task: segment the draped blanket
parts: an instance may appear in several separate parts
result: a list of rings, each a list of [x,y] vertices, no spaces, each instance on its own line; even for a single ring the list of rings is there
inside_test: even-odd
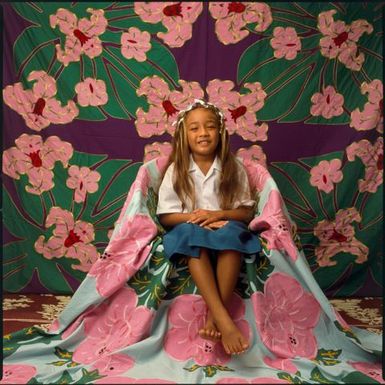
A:
[[[235,323],[250,342],[250,348],[242,355],[228,356],[220,343],[208,341],[199,337],[198,330],[204,325],[207,309],[189,273],[185,257],[173,264],[163,256],[162,236],[164,231],[155,214],[161,173],[165,166],[166,158],[157,158],[142,165],[130,190],[105,252],[94,264],[68,305],[47,331],[35,327],[24,329],[4,337],[4,363],[2,383],[29,383],[38,384],[67,383],[123,384],[134,383],[353,383],[382,382],[381,357],[381,337],[348,325],[331,305],[313,277],[296,234],[296,228],[289,216],[277,186],[266,169],[249,161],[244,161],[257,201],[255,216],[248,227],[260,235],[263,251],[262,255],[244,258],[240,276],[228,310]]]

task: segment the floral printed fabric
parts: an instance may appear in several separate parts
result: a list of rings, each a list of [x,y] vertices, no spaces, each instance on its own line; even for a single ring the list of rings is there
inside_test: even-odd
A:
[[[198,333],[205,321],[207,307],[193,284],[183,261],[174,266],[163,256],[162,229],[156,221],[153,209],[161,174],[166,164],[166,157],[158,157],[142,165],[129,192],[106,251],[93,265],[89,273],[65,309],[53,323],[48,333],[36,328],[27,328],[5,337],[3,383],[95,383],[99,384],[140,383],[275,383],[280,384],[298,382],[317,383],[321,379],[324,383],[381,382],[380,347],[381,337],[358,329],[351,329],[325,297],[311,273],[297,239],[295,228],[273,179],[264,167],[246,157],[244,161],[252,185],[258,193],[259,199],[252,228],[259,229],[263,248],[261,258],[249,257],[245,259],[238,284],[229,304],[229,311],[233,319],[250,343],[248,351],[240,356],[227,356],[220,342],[213,342],[201,338]],[[86,246],[92,235],[90,224],[75,222],[70,213],[52,210],[47,226],[56,225],[52,240],[37,247],[51,247],[49,242],[68,248],[67,252],[73,253],[71,243],[77,235]],[[355,212],[342,212],[339,221],[331,231],[334,238],[340,222],[356,218]],[[325,224],[321,237],[330,237],[329,224]]]

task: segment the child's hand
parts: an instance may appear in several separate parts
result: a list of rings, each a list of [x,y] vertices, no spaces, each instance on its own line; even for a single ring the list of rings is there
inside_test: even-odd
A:
[[[226,225],[229,222],[226,220],[221,220],[219,221],[213,222],[208,225],[204,226],[206,229],[215,230],[220,228]]]
[[[190,223],[199,224],[200,226],[205,227],[215,222],[217,222],[223,219],[222,216],[222,211],[218,210],[212,210],[196,209],[191,213],[191,217],[189,221],[186,222]]]

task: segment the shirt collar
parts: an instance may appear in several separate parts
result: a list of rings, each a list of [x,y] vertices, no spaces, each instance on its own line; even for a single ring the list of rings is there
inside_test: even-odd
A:
[[[222,167],[221,166],[221,161],[219,157],[217,156],[216,156],[211,167],[215,170],[220,171],[221,171]],[[190,157],[189,172],[191,172],[195,171],[200,168],[198,166],[193,159],[192,155],[190,152]]]

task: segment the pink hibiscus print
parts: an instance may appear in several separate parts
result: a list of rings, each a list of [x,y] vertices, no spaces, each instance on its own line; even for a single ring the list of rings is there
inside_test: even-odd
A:
[[[351,116],[350,127],[352,127],[359,131],[368,130],[375,128],[378,132],[383,133],[383,85],[382,80],[376,79],[369,83],[363,82],[361,86],[361,94],[368,94],[368,101],[369,102],[365,103],[363,111],[361,111],[357,108],[351,112]]]
[[[209,2],[209,10],[212,17],[216,20],[215,27],[215,31],[218,38],[223,44],[235,44],[249,35],[249,31],[244,28],[247,24],[256,23],[255,31],[262,32],[266,30],[272,22],[272,14],[270,8],[266,3],[254,2]]]
[[[320,47],[322,55],[330,59],[334,59],[336,58],[349,69],[356,71],[360,70],[365,59],[363,52],[358,53],[358,49],[357,42],[364,32],[369,34],[373,32],[373,26],[365,20],[361,19],[353,21],[350,25],[345,24],[345,22],[338,20],[334,22],[333,15],[338,12],[335,10],[329,10],[331,11],[321,12],[318,17],[318,28],[324,36],[320,40]]]
[[[266,155],[263,150],[259,145],[253,145],[248,148],[241,148],[237,151],[236,155],[241,158],[242,158],[245,163],[246,160],[251,162],[252,163],[257,163],[263,166],[264,167],[266,167]]]
[[[256,325],[264,345],[279,357],[286,358],[303,357],[311,359],[315,358],[317,354],[317,341],[313,331],[319,321],[321,309],[319,304],[311,293],[305,291],[299,282],[292,277],[284,273],[274,273],[266,280],[264,288],[264,293],[260,292],[253,293],[251,297],[256,321]]]
[[[248,379],[236,377],[231,377],[227,378],[222,378],[217,381],[216,384],[287,384],[291,382],[276,378],[264,377],[259,377],[252,379]]]
[[[360,362],[352,362],[352,361],[348,363],[355,369],[361,372],[370,377],[376,381],[383,384],[385,383],[382,373],[382,366],[380,363]]]
[[[35,367],[30,365],[17,364],[13,364],[9,365],[5,364],[3,367],[3,375],[1,381],[0,379],[0,384],[11,384],[9,385],[18,384],[27,384],[35,375],[37,371]]]
[[[366,192],[375,193],[380,185],[383,183],[383,138],[379,136],[373,146],[368,140],[364,139],[358,142],[354,142],[347,147],[346,150],[347,157],[349,161],[353,161],[358,156],[365,165],[365,174],[364,179],[359,179],[358,184],[358,188],[360,192]]]
[[[330,193],[334,188],[334,184],[339,183],[343,178],[343,174],[340,169],[342,164],[340,159],[332,159],[331,161],[323,160],[318,163],[319,164],[310,169],[310,184],[326,193]]]
[[[223,81],[216,79],[209,82],[206,90],[209,97],[209,101],[217,106],[224,112],[226,127],[230,135],[236,133],[244,139],[254,142],[258,140],[263,141],[267,140],[267,133],[268,127],[266,123],[262,123],[261,125],[257,125],[256,112],[263,108],[265,99],[267,94],[263,89],[261,83],[257,82],[253,83],[245,83],[243,86],[251,91],[246,94],[240,94],[236,91],[232,91],[234,84],[231,80]]]
[[[277,358],[273,359],[267,356],[263,358],[263,360],[265,364],[276,369],[284,371],[289,373],[294,374],[298,371],[298,369],[290,359],[284,358]]]
[[[343,95],[337,93],[333,86],[328,86],[323,89],[322,93],[316,93],[312,95],[311,100],[313,104],[310,109],[310,113],[314,116],[321,116],[327,119],[330,119],[343,113],[343,109],[344,99]]]
[[[95,233],[93,225],[83,221],[75,221],[72,213],[59,207],[52,207],[45,221],[45,227],[48,228],[54,225],[56,226],[53,231],[53,235],[45,243],[45,236],[41,235],[36,241],[34,245],[36,251],[48,259],[64,257],[80,260],[80,264],[74,264],[70,266],[74,269],[85,272],[89,271],[94,262],[98,259],[99,255],[95,246],[90,243],[94,240]]]
[[[267,169],[254,159],[250,159],[247,157],[243,157],[243,162],[247,172],[250,185],[251,188],[260,193],[264,188],[267,181],[272,180],[272,178]],[[242,158],[242,153],[241,156]]]
[[[136,59],[139,63],[147,60],[146,52],[150,50],[152,45],[150,44],[151,36],[148,31],[141,31],[135,27],[129,27],[128,32],[124,32],[121,37],[121,52],[124,57],[128,59]]]
[[[40,131],[51,124],[65,124],[74,120],[79,113],[77,106],[72,100],[68,101],[67,105],[62,106],[60,101],[54,98],[57,92],[56,81],[53,77],[49,76],[45,71],[32,71],[27,78],[28,82],[36,81],[33,85],[32,89],[24,90],[21,82],[6,86],[3,91],[3,98],[5,103],[11,108],[23,117],[27,126],[33,130]]]
[[[108,376],[101,379],[94,381],[95,384],[148,384],[176,384],[175,382],[156,378],[148,378],[144,379],[144,378],[140,379],[125,377],[117,377],[119,376],[114,377]]]
[[[268,199],[262,210],[261,214],[257,216],[250,222],[249,227],[252,231],[259,231],[262,237],[267,240],[267,246],[269,249],[284,250],[294,262],[297,258],[298,251],[293,239],[295,232],[295,225],[291,223],[287,215],[284,203],[278,190],[272,189],[269,194]]]
[[[153,142],[155,143],[145,145],[144,150],[144,158],[143,162],[147,162],[153,159],[157,158],[161,156],[167,156],[171,153],[172,147],[170,143],[168,142],[162,142],[164,143],[157,142]]]
[[[89,275],[96,278],[96,287],[99,294],[103,296],[107,297],[118,287],[128,280],[142,265],[149,254],[151,247],[148,245],[157,233],[157,229],[156,225],[152,219],[146,215],[142,214],[137,214],[131,218],[124,218],[125,214],[125,207],[122,211],[123,218],[120,218],[114,230],[112,238],[101,258],[94,264],[89,272]],[[130,191],[137,191],[133,189]]]
[[[70,143],[62,141],[56,136],[49,136],[44,143],[40,135],[34,135],[23,134],[15,140],[16,147],[14,146],[8,149],[3,152],[3,173],[14,179],[19,179],[21,175],[27,174],[29,185],[25,186],[27,192],[38,195],[53,188],[54,184],[53,179],[54,176],[53,169],[57,161],[61,162],[64,167],[68,167],[68,162],[73,154],[73,149]]]
[[[151,327],[153,316],[153,312],[144,306],[138,306],[138,298],[134,290],[128,287],[122,287],[108,299],[88,314],[83,321],[83,325],[85,337],[73,353],[73,361],[78,363],[90,365],[94,368],[99,370],[99,374],[110,374],[117,375],[122,373],[134,365],[134,360],[129,356],[125,354],[116,352],[123,348],[131,345],[147,337]]]
[[[77,100],[79,104],[84,107],[89,106],[97,106],[106,104],[108,100],[108,95],[106,91],[106,85],[104,81],[99,79],[94,79],[89,77],[80,82],[75,86],[75,90],[77,94]]]
[[[65,34],[66,38],[63,51],[60,44],[56,44],[57,60],[67,67],[69,63],[79,61],[82,54],[86,55],[92,59],[98,56],[102,53],[102,43],[99,36],[105,32],[108,23],[104,15],[104,11],[100,9],[95,10],[91,8],[87,8],[87,12],[91,14],[90,19],[84,18],[78,20],[75,14],[63,8],[59,8],[55,14],[50,16],[50,25],[52,29],[58,25],[61,32]]]
[[[160,22],[167,28],[167,32],[158,32],[157,36],[161,39],[170,47],[182,47],[192,36],[192,25],[201,13],[203,9],[203,2],[135,2],[134,7],[135,13],[145,22],[155,24]]]
[[[335,220],[331,221],[323,220],[314,227],[314,234],[320,241],[319,245],[315,248],[315,254],[317,258],[317,262],[321,267],[328,266],[334,266],[338,262],[330,260],[333,256],[341,252],[350,253],[357,256],[355,263],[363,263],[367,260],[369,248],[354,237],[355,231],[352,222],[361,222],[361,217],[355,207],[352,207],[347,209],[342,209],[337,212]]]
[[[169,356],[179,361],[184,361],[192,358],[196,364],[204,366],[211,365],[223,365],[232,358],[224,350],[221,342],[215,342],[202,339],[197,332],[204,326],[207,314],[207,307],[201,296],[190,294],[178,296],[172,303],[168,315],[168,321],[170,328],[165,336],[164,345],[164,349]],[[244,336],[249,340],[251,331],[248,322],[244,319],[245,313],[245,305],[241,298],[237,295],[233,294],[229,308],[229,312],[231,317]]]
[[[90,168],[84,166],[80,167],[76,165],[71,165],[68,170],[69,177],[66,182],[67,187],[75,190],[74,194],[74,198],[75,202],[80,203],[85,201],[87,193],[95,193],[98,189],[98,181],[100,180],[101,176],[99,172],[90,170]]]
[[[138,133],[140,137],[148,138],[154,135],[161,135],[166,132],[172,135],[176,127],[172,125],[179,111],[193,103],[195,99],[202,99],[204,94],[198,82],[187,82],[183,80],[178,80],[183,90],[179,91],[170,91],[168,84],[161,77],[155,76],[143,78],[137,91],[137,96],[146,96],[150,107],[146,113],[141,107],[136,111],[137,118],[135,122]]]
[[[288,60],[292,60],[296,58],[297,54],[301,49],[301,43],[300,39],[297,34],[295,29],[292,27],[282,28],[284,27],[276,27],[273,31],[273,35],[274,37],[270,40],[270,44],[274,50],[274,57],[279,59],[284,58]]]

